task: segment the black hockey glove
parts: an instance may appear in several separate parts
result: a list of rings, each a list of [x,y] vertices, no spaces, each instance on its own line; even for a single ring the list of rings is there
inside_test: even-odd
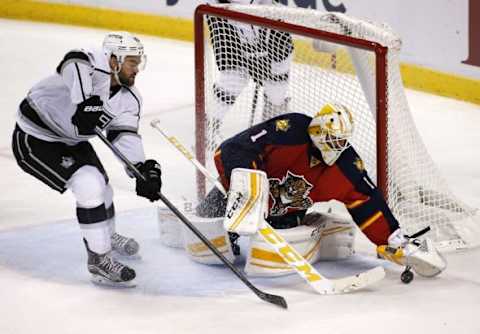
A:
[[[156,201],[160,198],[159,193],[162,185],[161,178],[161,172],[160,165],[154,160],[147,160],[143,163],[140,163],[136,165],[141,174],[146,178],[144,180],[137,178],[136,181],[136,192],[138,196],[144,197],[148,199],[152,202]]]
[[[103,106],[103,102],[99,96],[94,95],[82,102],[77,105],[76,113],[72,117],[72,123],[76,126],[78,130],[78,134],[83,135],[94,135],[96,131],[94,131],[99,119],[103,113],[104,109]]]

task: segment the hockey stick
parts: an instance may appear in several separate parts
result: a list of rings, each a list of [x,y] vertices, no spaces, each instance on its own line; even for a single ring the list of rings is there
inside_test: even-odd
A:
[[[265,293],[257,288],[227,259],[217,249],[189,220],[160,192],[158,194],[161,200],[185,225],[210,249],[234,274],[249,288],[261,299],[286,309],[287,305],[286,300],[281,296]],[[97,135],[111,150],[127,167],[135,176],[137,178],[144,180],[146,179],[133,164],[104,136],[100,129],[96,128],[95,131]]]
[[[278,233],[265,221],[261,225],[258,232],[263,239],[275,250],[278,255],[300,275],[314,290],[320,294],[333,294],[344,293],[363,288],[383,279],[385,275],[384,269],[380,266],[358,274],[338,279],[329,279],[322,275],[297,251]],[[197,167],[202,166],[198,169],[211,181],[215,180],[215,185],[226,197],[227,193],[224,188],[205,167],[201,165],[175,137],[168,137],[159,125],[160,121],[156,119],[151,122],[151,126],[159,132],[183,154],[188,159]]]
[[[249,124],[250,127],[253,126],[256,110],[257,108],[258,96],[261,85],[260,84],[256,82],[255,85],[254,91],[254,95],[252,100],[252,104],[250,117]]]

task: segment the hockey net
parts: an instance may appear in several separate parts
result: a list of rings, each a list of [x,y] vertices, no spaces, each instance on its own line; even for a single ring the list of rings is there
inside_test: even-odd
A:
[[[355,129],[352,144],[360,155],[369,174],[383,192],[391,209],[407,233],[414,233],[427,226],[433,230],[427,235],[435,240],[439,248],[447,250],[479,246],[480,220],[478,211],[462,203],[452,194],[432,160],[416,128],[410,112],[400,74],[399,59],[401,40],[387,25],[358,20],[341,14],[280,6],[248,6],[236,5],[210,6],[202,5],[196,9],[195,19],[196,87],[196,156],[212,173],[216,173],[213,163],[213,155],[217,144],[254,124],[274,116],[279,112],[295,112],[313,115],[327,102],[338,102],[348,106],[354,115]],[[289,64],[287,89],[288,107],[282,111],[267,109],[266,84],[262,79],[271,76],[272,64],[282,65],[276,57],[285,53],[286,42],[281,38],[292,38],[293,48],[290,58],[282,64]],[[267,57],[267,61],[249,61],[248,70],[244,70],[238,87],[232,77],[222,77],[218,67],[222,59],[231,59],[221,70],[230,69],[246,61],[232,56],[243,43],[262,43],[256,38],[268,36],[268,29],[284,33],[271,40],[266,49],[245,49],[248,57]],[[238,92],[236,98],[227,100],[216,88],[222,79],[229,90]],[[198,194],[201,198],[205,193],[205,180],[200,173],[197,177]],[[228,104],[227,111],[218,124],[216,111]],[[236,41],[232,43],[232,34],[236,36]]]

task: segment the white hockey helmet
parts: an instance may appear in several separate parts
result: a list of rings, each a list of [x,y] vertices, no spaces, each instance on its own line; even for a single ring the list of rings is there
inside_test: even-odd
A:
[[[349,140],[353,134],[354,126],[352,113],[350,111],[346,106],[339,104],[327,103],[314,117],[310,123],[308,129],[310,137],[315,146],[319,149],[326,164],[330,166],[334,164],[336,160],[340,157],[341,153],[350,146]]]
[[[103,42],[103,48],[106,55],[108,56],[115,55],[121,68],[126,56],[140,56],[141,62],[139,65],[139,70],[143,70],[146,65],[146,56],[144,53],[144,48],[142,43],[137,37],[133,35],[128,32],[123,31],[111,32],[106,35]]]

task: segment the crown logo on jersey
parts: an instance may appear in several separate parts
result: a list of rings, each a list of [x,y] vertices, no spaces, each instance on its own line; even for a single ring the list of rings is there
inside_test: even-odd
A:
[[[287,132],[288,131],[290,127],[290,123],[288,119],[280,119],[282,120],[277,120],[275,124],[276,128],[276,132],[277,131]]]
[[[60,164],[63,168],[67,169],[71,167],[75,162],[74,158],[69,156],[62,156],[62,160]]]

